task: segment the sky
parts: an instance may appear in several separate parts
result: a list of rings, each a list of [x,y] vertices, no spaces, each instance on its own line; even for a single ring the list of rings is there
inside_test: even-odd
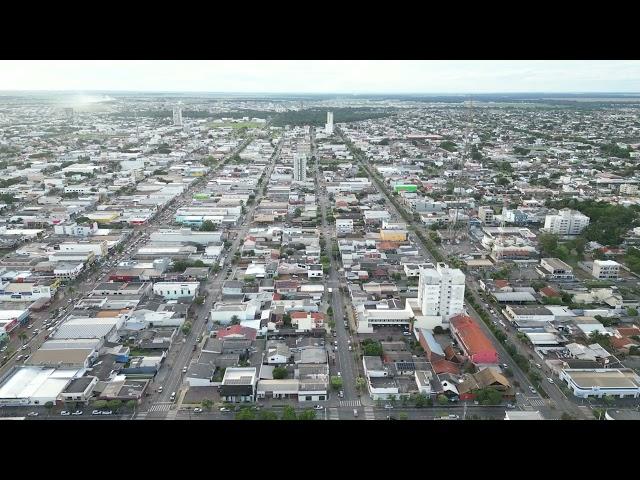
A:
[[[492,93],[533,92],[640,92],[640,61],[604,60],[592,61],[530,60],[526,61],[464,60],[353,60],[173,60],[157,61],[80,60],[4,61],[0,62],[0,90],[142,91],[159,92],[292,93],[341,93],[356,94],[379,93]]]

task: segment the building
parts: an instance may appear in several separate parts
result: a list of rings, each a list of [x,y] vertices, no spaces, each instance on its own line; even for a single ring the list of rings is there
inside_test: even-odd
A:
[[[14,368],[0,380],[0,405],[9,406],[43,406],[48,402],[56,403],[60,395],[71,381],[82,374],[85,369],[69,368],[46,368],[34,366],[22,366]]]
[[[618,262],[611,260],[594,260],[593,264],[592,273],[593,276],[598,279],[618,279],[620,266]]]
[[[181,105],[178,105],[173,108],[173,120],[174,126],[178,126],[181,127],[183,126],[182,115],[182,109]]]
[[[482,331],[477,323],[470,317],[466,315],[460,315],[453,317],[450,321],[451,333],[465,353],[475,365],[494,365],[498,363],[498,354],[491,342]]]
[[[620,192],[621,194],[630,195],[634,195],[632,196],[638,195],[638,185],[630,184],[622,184],[624,185],[620,185]]]
[[[336,227],[336,231],[337,235],[344,235],[353,233],[353,219],[339,219],[341,218],[335,220]]]
[[[481,206],[478,210],[478,216],[481,221],[486,224],[487,223],[492,223],[494,220],[494,213],[493,209],[489,206]]]
[[[421,315],[426,318],[424,322],[417,317],[416,327],[432,328],[443,323],[447,323],[451,317],[463,312],[465,285],[465,274],[459,269],[453,269],[444,263],[439,263],[435,265],[431,264],[420,265],[420,272],[417,303]]]
[[[198,292],[200,284],[199,282],[186,282],[182,283],[172,282],[158,282],[153,285],[153,294],[159,295],[168,300],[174,300],[182,298],[189,298],[194,299]]]
[[[560,375],[560,380],[565,381],[575,396],[581,398],[596,397],[601,398],[606,395],[622,398],[640,398],[640,377],[635,373],[633,369],[625,368],[619,369],[607,368],[605,369],[563,369]]]
[[[334,130],[333,119],[333,112],[329,111],[327,113],[327,121],[325,127],[325,131],[326,135],[332,135]]]
[[[544,418],[539,411],[517,411],[514,410],[510,411],[505,411],[505,420],[544,420]]]
[[[552,311],[545,307],[539,306],[521,306],[509,305],[505,308],[504,313],[508,319],[515,323],[532,321],[539,322],[550,322],[554,320],[555,316]]]
[[[228,402],[253,402],[255,399],[257,379],[257,370],[253,367],[247,367],[243,368],[226,368],[224,376],[219,390],[222,400]]]
[[[294,168],[293,177],[294,181],[306,181],[307,177],[306,175],[307,161],[307,155],[303,153],[299,153],[294,156]]]
[[[540,275],[549,280],[573,280],[574,276],[572,267],[559,259],[555,258],[542,258],[540,262],[540,266],[536,268],[537,271]]]
[[[551,233],[559,235],[578,235],[588,226],[590,219],[581,213],[570,209],[561,209],[557,215],[547,215],[545,218],[545,223],[544,228]]]

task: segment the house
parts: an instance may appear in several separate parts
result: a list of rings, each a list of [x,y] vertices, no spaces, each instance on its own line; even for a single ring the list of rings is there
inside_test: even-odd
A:
[[[85,376],[73,379],[71,381],[60,394],[60,398],[66,403],[77,403],[88,404],[93,394],[94,389],[98,382],[98,378],[94,376]]]
[[[504,397],[514,397],[515,391],[508,380],[503,374],[498,372],[496,368],[488,367],[474,374],[466,376],[463,382],[458,387],[460,400],[474,399],[476,395],[475,391],[480,389],[491,388],[495,389],[501,392]]]
[[[198,292],[200,284],[199,282],[186,282],[182,283],[172,282],[156,282],[153,286],[153,294],[159,295],[168,300],[174,300],[182,298],[187,298],[194,299]]]
[[[253,367],[226,368],[222,382],[219,389],[221,399],[226,402],[252,402],[256,399],[257,369]]]
[[[288,346],[283,342],[279,341],[269,340],[267,343],[264,354],[264,363],[271,365],[286,365],[289,361],[291,357],[291,352]]]

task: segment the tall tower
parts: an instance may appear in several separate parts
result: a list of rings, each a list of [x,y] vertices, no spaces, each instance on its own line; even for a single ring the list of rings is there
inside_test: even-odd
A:
[[[306,167],[307,155],[303,153],[294,155],[294,181],[306,181]]]
[[[178,126],[182,127],[183,126],[182,115],[182,106],[181,101],[178,105],[173,108],[173,120],[174,126]]]
[[[328,111],[327,114],[327,122],[325,126],[325,132],[328,136],[333,134],[333,112]]]

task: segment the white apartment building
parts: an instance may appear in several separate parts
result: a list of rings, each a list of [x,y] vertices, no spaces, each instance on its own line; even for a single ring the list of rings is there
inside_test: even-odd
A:
[[[353,232],[353,219],[336,219],[336,233],[339,235],[349,234]]]
[[[197,295],[200,283],[198,282],[185,282],[181,283],[175,282],[158,282],[153,285],[153,293],[161,296],[168,300],[173,300],[188,297],[193,299]]]
[[[296,154],[294,157],[294,171],[293,175],[294,181],[306,181],[306,176],[307,154]]]
[[[481,206],[478,210],[478,216],[480,220],[484,223],[490,223],[494,221],[494,212],[492,208],[488,206]]]
[[[624,184],[620,186],[620,194],[633,195],[637,195],[638,193],[638,185],[630,184]]]
[[[559,235],[578,235],[589,225],[590,218],[577,211],[566,209],[561,209],[557,215],[547,215],[545,218],[545,223],[544,228],[551,233]]]
[[[326,135],[332,135],[334,130],[333,117],[333,112],[328,111],[330,112],[327,112],[327,121],[325,127],[325,131]]]
[[[413,299],[407,299],[407,309],[411,309],[416,319],[415,326],[430,329],[448,323],[450,318],[464,311],[465,274],[459,269],[453,269],[443,262],[435,265],[431,264],[420,265],[420,272],[417,301]]]
[[[618,262],[611,260],[594,260],[593,264],[592,273],[593,276],[598,279],[618,279],[620,266]]]
[[[70,223],[60,224],[54,226],[54,233],[60,235],[81,236],[79,237],[88,236],[94,234],[98,229],[97,223],[95,221],[90,225],[79,225],[74,222]]]

